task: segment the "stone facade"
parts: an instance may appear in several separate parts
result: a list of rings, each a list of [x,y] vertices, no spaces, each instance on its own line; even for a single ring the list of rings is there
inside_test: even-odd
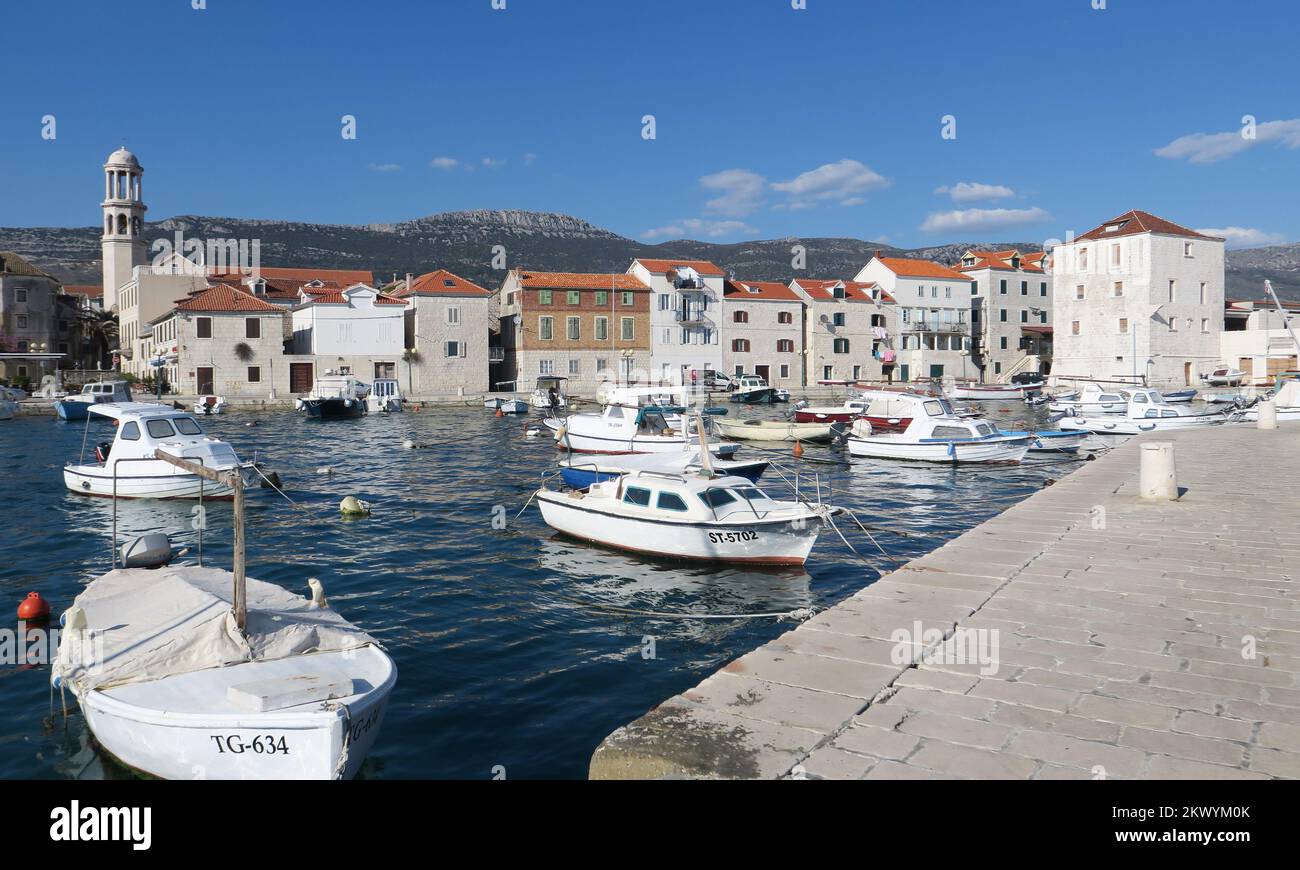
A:
[[[878,283],[897,302],[900,336],[896,380],[917,381],[938,378],[969,378],[978,376],[978,370],[970,361],[970,314],[973,283],[970,278],[944,266],[927,261],[902,258],[884,258],[876,256],[855,276],[857,281]]]
[[[1022,254],[1017,251],[972,251],[963,255],[956,269],[974,282],[970,319],[972,333],[971,358],[985,382],[1004,382],[1019,371],[1050,371],[1051,358],[1035,352],[1042,347],[1039,337],[1046,334],[1041,328],[1052,326],[1051,311],[1052,304],[1051,275],[1043,269],[1043,254]]]
[[[412,395],[431,395],[461,392],[475,394],[490,391],[489,374],[489,338],[493,325],[491,318],[493,298],[489,291],[444,270],[407,280],[406,287],[394,292],[408,302],[405,318],[405,345],[418,351],[418,361],[407,366],[402,386]]]
[[[755,374],[763,377],[773,386],[790,389],[806,385],[804,324],[806,303],[794,290],[778,282],[744,282],[729,280],[725,282],[721,310],[721,331],[723,346],[723,372],[730,375]]]
[[[1056,316],[1054,378],[1139,379],[1161,387],[1200,384],[1199,375],[1219,364],[1224,314],[1224,240],[1195,232],[1145,212],[1133,210],[1053,250],[1053,306]]]
[[[43,374],[52,373],[58,360],[40,359],[35,355],[69,353],[75,337],[75,304],[69,299],[62,303],[57,280],[12,252],[0,252],[0,353],[21,354],[32,353],[34,357],[0,359],[0,377],[12,382],[21,381],[39,385]]]
[[[281,331],[282,313],[262,311],[221,312],[215,311],[175,311],[154,324],[156,339],[160,352],[176,346],[178,358],[162,368],[173,392],[181,395],[214,394],[230,398],[272,398],[289,394],[289,358],[285,356]],[[241,356],[241,345],[247,345],[246,359]]]
[[[877,284],[856,281],[797,279],[789,286],[806,299],[808,306],[805,321],[805,339],[808,384],[831,380],[890,381],[897,380],[896,351],[899,326],[897,308],[890,294]]]

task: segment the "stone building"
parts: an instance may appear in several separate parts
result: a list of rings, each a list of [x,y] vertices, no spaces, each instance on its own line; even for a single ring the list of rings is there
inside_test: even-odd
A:
[[[1112,219],[1053,250],[1053,308],[1055,319],[1053,377],[1070,378],[1144,380],[1155,386],[1200,385],[1199,377],[1220,362],[1224,312],[1224,240],[1197,232],[1144,211],[1134,210]]]
[[[905,382],[941,378],[969,378],[980,374],[970,360],[970,316],[973,281],[967,276],[940,264],[918,259],[883,257],[876,254],[855,278],[857,282],[876,282],[897,302],[899,339],[896,378]]]
[[[1051,368],[1052,303],[1051,274],[1044,270],[1044,253],[1024,253],[1014,250],[989,251],[967,250],[955,268],[974,282],[970,317],[972,362],[980,371],[982,380],[988,382],[1005,382],[1019,372],[1039,372],[1049,375]]]
[[[717,314],[723,294],[724,273],[717,265],[706,261],[682,260],[635,259],[627,272],[649,287],[653,295],[651,299],[651,335],[652,379],[659,383],[671,384],[690,383],[690,371],[719,370],[722,366],[722,346]]]
[[[646,383],[650,377],[651,287],[631,274],[554,273],[512,269],[499,289],[503,389],[532,390],[539,375],[555,375],[569,378],[569,392],[592,395],[603,382]]]
[[[408,360],[404,384],[408,394],[425,396],[462,392],[470,394],[490,391],[489,376],[489,337],[493,324],[491,320],[494,297],[491,292],[443,268],[414,277],[408,275],[405,283],[392,290],[394,296],[406,301],[404,345],[418,353],[418,358]]]
[[[804,356],[805,340],[804,332],[805,300],[792,288],[779,282],[753,281],[742,282],[728,279],[724,284],[721,312],[721,322],[723,371],[729,375],[757,374],[771,385],[788,389],[806,385]]]
[[[864,381],[893,381],[896,376],[896,337],[899,325],[893,297],[876,282],[807,279],[802,277],[791,282],[790,287],[807,300],[808,308],[805,320],[805,343],[809,384],[837,380]]]

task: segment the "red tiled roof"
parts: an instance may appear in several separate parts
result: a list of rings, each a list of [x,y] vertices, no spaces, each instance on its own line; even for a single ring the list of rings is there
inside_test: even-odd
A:
[[[90,298],[101,298],[103,295],[103,287],[98,285],[63,285],[63,289],[65,293],[73,294],[83,296]]]
[[[633,262],[638,262],[653,274],[664,274],[675,267],[690,267],[703,276],[723,276],[724,272],[716,265],[707,261],[687,260],[651,259],[638,258]]]
[[[1041,334],[1052,334],[1054,329],[1053,326],[1047,325],[1021,325],[1021,332],[1029,332]]]
[[[795,291],[788,286],[779,282],[761,281],[751,281],[743,282],[727,279],[724,283],[724,298],[740,301],[752,300],[759,301],[786,301],[801,302],[805,301]]]
[[[575,289],[649,291],[649,287],[632,275],[624,273],[601,274],[556,272],[539,272],[519,270],[518,274],[523,287],[537,289]]]
[[[182,311],[205,312],[239,312],[284,314],[283,308],[263,301],[244,291],[225,283],[218,283],[177,302],[175,309]]]
[[[302,288],[302,294],[309,297],[303,301],[302,305],[322,304],[350,304],[346,295],[347,291],[359,285],[352,285],[344,290],[319,288]],[[407,305],[406,301],[387,294],[376,292],[375,305]]]
[[[793,282],[814,298],[834,299],[832,288],[839,284],[843,284],[845,288],[845,297],[846,301],[868,302],[872,301],[871,291],[873,287],[879,290],[883,302],[891,303],[895,301],[889,293],[874,282],[864,282],[800,278]]]
[[[439,296],[449,295],[490,297],[493,293],[444,269],[439,269],[413,278],[409,291],[403,283],[399,283],[392,295],[401,298],[416,295]]]
[[[1044,254],[1020,254],[1020,269],[1012,266],[1010,259],[1019,252],[1012,250],[992,252],[976,251],[972,250],[963,255],[963,259],[967,256],[975,256],[976,262],[970,265],[959,264],[954,267],[957,271],[964,272],[988,269],[1003,271],[1020,271],[1030,273],[1043,273],[1041,264]]]
[[[1149,232],[1154,233],[1175,235],[1201,239],[1223,241],[1216,237],[1208,236],[1140,210],[1132,210],[1105,222],[1091,231],[1077,237],[1075,241],[1104,239]],[[1121,224],[1119,228],[1108,232],[1105,228]]]
[[[898,276],[907,277],[934,278],[944,280],[954,280],[968,283],[970,279],[952,269],[930,261],[914,259],[886,257],[876,258]]]

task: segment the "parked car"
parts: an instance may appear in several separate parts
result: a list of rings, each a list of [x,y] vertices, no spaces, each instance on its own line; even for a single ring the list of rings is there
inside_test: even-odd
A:
[[[1018,384],[1039,383],[1043,381],[1043,375],[1038,372],[1021,372],[1012,376],[1010,380],[1011,384]]]
[[[733,379],[723,372],[707,369],[702,370],[695,370],[696,377],[693,382],[710,390],[730,390],[733,386]]]

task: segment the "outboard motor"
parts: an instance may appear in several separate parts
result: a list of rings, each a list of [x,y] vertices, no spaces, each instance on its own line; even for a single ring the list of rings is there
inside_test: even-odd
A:
[[[847,424],[842,421],[837,421],[832,423],[830,427],[831,437],[831,447],[841,449],[846,446],[849,435],[849,428]]]
[[[120,564],[125,568],[156,568],[168,564],[172,558],[171,544],[167,536],[161,533],[152,533],[131,540],[121,547]]]

